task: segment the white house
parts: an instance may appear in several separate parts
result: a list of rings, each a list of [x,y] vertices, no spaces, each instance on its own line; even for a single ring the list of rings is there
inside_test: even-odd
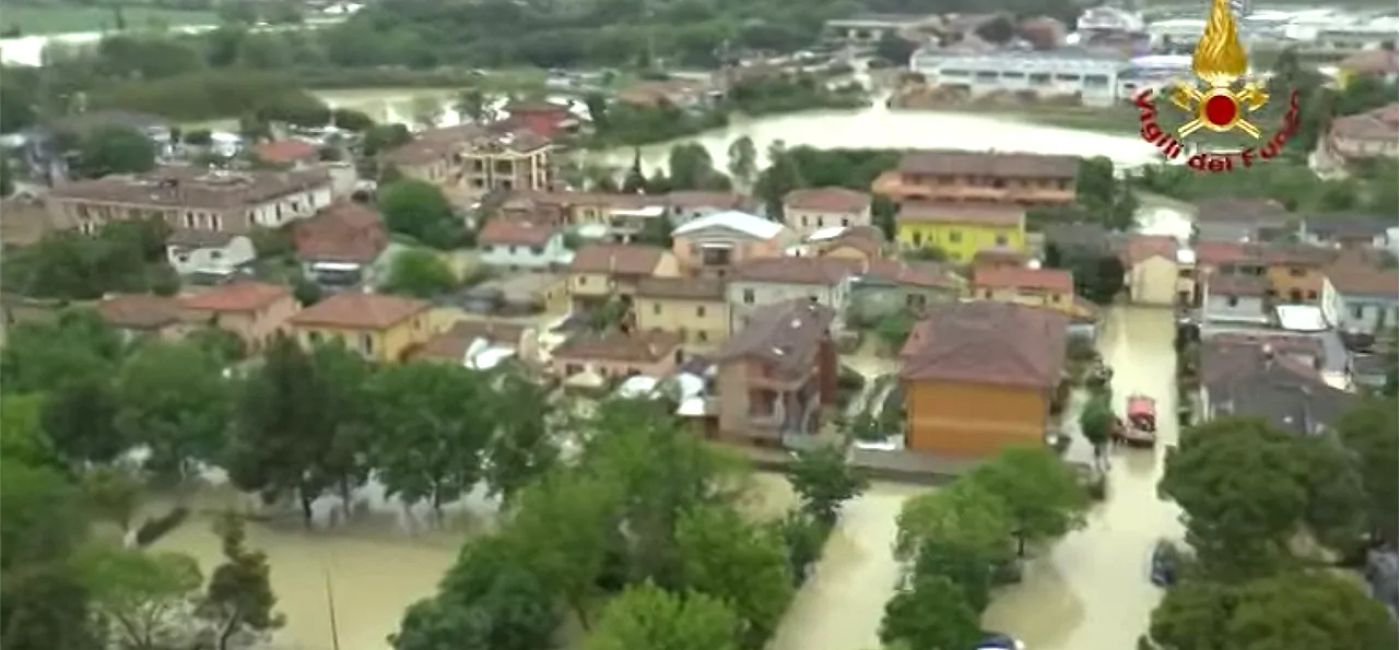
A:
[[[1269,288],[1267,280],[1261,276],[1217,273],[1206,278],[1202,288],[1202,321],[1210,323],[1265,324],[1270,323],[1270,315],[1267,309],[1266,296]]]
[[[1397,291],[1400,287],[1395,267],[1383,269],[1349,259],[1343,259],[1325,270],[1320,302],[1326,319],[1343,332],[1373,334],[1383,329],[1397,327]]]
[[[820,230],[832,227],[844,227],[867,226],[871,224],[871,196],[866,193],[839,187],[799,188],[790,192],[784,198],[784,220],[787,226],[804,238]]]
[[[166,247],[168,261],[179,275],[204,274],[218,276],[228,276],[243,265],[250,263],[256,259],[256,252],[250,238],[246,236],[222,232],[191,230],[177,230],[167,238]]]
[[[730,307],[731,331],[741,331],[755,312],[765,306],[798,299],[805,299],[832,308],[840,318],[848,309],[852,278],[860,272],[862,265],[859,260],[810,257],[755,258],[737,266],[726,290],[726,297]]]
[[[564,246],[563,231],[555,226],[524,221],[497,218],[488,222],[478,234],[478,245],[481,251],[481,262],[489,266],[513,271],[524,270],[545,270],[569,264],[573,256]]]

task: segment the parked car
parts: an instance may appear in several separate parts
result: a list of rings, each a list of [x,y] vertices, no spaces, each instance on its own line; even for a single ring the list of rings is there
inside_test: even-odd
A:
[[[1176,583],[1177,575],[1180,562],[1180,552],[1176,547],[1166,540],[1159,540],[1154,546],[1151,557],[1150,579],[1153,584],[1160,587],[1166,587]]]
[[[975,650],[1025,650],[1025,645],[1022,641],[1004,633],[990,632],[984,632],[984,638],[975,648]]]

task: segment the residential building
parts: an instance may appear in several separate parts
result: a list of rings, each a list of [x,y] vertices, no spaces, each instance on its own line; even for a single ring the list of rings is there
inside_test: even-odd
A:
[[[1122,251],[1121,258],[1125,271],[1125,284],[1132,303],[1161,306],[1190,305],[1193,296],[1190,291],[1183,292],[1179,286],[1181,278],[1180,245],[1174,237],[1159,235],[1133,235],[1127,241]],[[1193,271],[1187,268],[1186,273],[1188,280]]]
[[[669,250],[660,247],[642,245],[595,244],[586,246],[577,251],[570,266],[569,290],[575,304],[585,307],[605,302],[614,297],[630,300],[637,290],[638,282],[644,278],[659,277],[679,277],[679,267],[675,257]]]
[[[1075,309],[1073,274],[1069,271],[1057,269],[1009,268],[979,268],[974,270],[970,291],[974,300],[986,300],[1037,307],[1047,307],[1069,313]]]
[[[107,324],[120,332],[127,341],[145,336],[169,340],[179,339],[190,329],[181,319],[180,303],[175,298],[145,294],[115,294],[103,298],[96,306],[96,311]]]
[[[1336,117],[1332,121],[1325,136],[1320,139],[1312,162],[1323,172],[1344,172],[1347,165],[1361,160],[1379,158],[1397,159],[1397,141],[1400,137],[1400,107],[1393,103],[1387,106],[1356,115]]]
[[[573,336],[551,352],[553,371],[556,377],[566,381],[584,372],[608,380],[619,380],[639,374],[659,379],[672,375],[681,359],[680,340],[676,335],[662,331],[643,331],[628,333],[616,330],[603,334],[583,333]]]
[[[806,248],[818,256],[872,262],[882,258],[885,245],[885,235],[880,229],[872,226],[857,226],[853,227],[834,227],[813,233],[804,242]]]
[[[481,262],[489,266],[515,271],[524,270],[545,270],[569,263],[569,253],[564,246],[563,232],[555,227],[530,222],[496,218],[488,222],[478,233],[477,242],[481,252]]]
[[[214,279],[227,278],[256,259],[256,252],[249,236],[225,232],[194,230],[176,230],[166,239],[167,260],[178,274],[184,276],[204,276]]]
[[[864,271],[853,278],[851,283],[848,312],[851,317],[862,323],[872,324],[887,316],[903,313],[923,314],[935,305],[955,302],[962,293],[964,284],[961,278],[940,264],[929,262],[899,262],[879,259],[868,262]]]
[[[665,196],[665,203],[668,217],[674,225],[680,225],[713,214],[730,211],[752,212],[757,206],[751,198],[740,193],[712,191],[673,191]]]
[[[1395,239],[1391,234],[1396,227],[1394,219],[1379,215],[1324,215],[1300,220],[1297,235],[1299,241],[1307,245],[1345,249],[1387,249],[1391,247]]]
[[[324,209],[314,218],[296,224],[292,234],[297,257],[306,276],[322,284],[336,286],[353,286],[365,282],[372,283],[375,263],[388,246],[389,240],[387,230],[379,214],[371,208],[362,204],[346,201],[338,201]]]
[[[297,313],[287,321],[298,341],[306,347],[337,341],[371,361],[392,363],[404,360],[417,348],[437,334],[430,313],[431,305],[424,301],[388,295],[353,292],[340,292]]]
[[[795,237],[784,225],[742,212],[728,211],[713,214],[693,220],[676,228],[672,233],[673,249],[683,273],[690,275],[706,275],[721,278],[732,272],[734,267],[749,260],[782,256],[787,248],[795,242]]]
[[[1202,305],[1201,318],[1203,322],[1263,325],[1271,321],[1267,296],[1269,286],[1266,278],[1254,275],[1243,275],[1218,273],[1207,276],[1201,281]]]
[[[935,311],[914,327],[900,354],[902,365],[900,376],[906,411],[905,449],[952,457],[990,457],[1013,445],[1042,446],[1049,431],[1051,400],[1062,378],[1065,355],[1067,319],[1056,311],[995,302],[970,302],[949,305]]]
[[[1080,160],[1072,156],[939,150],[905,153],[897,168],[880,175],[872,185],[873,192],[887,197],[899,204],[909,201],[986,201],[1027,205],[1069,205],[1076,199],[1075,180]]]
[[[1198,242],[1228,242],[1253,243],[1280,240],[1297,229],[1292,216],[1281,203],[1270,199],[1240,198],[1221,198],[1197,201],[1194,228],[1194,239]]]
[[[1231,416],[1263,418],[1275,427],[1302,435],[1321,435],[1332,429],[1343,414],[1355,404],[1357,396],[1333,387],[1324,381],[1316,366],[1291,355],[1275,341],[1258,342],[1238,339],[1215,337],[1202,341],[1199,401],[1202,421]]]
[[[1323,270],[1322,306],[1329,323],[1345,333],[1377,334],[1388,328],[1397,327],[1397,294],[1400,290],[1396,268],[1392,264],[1384,268],[1370,260],[1362,259],[1358,256],[1349,256],[1335,262]]]
[[[331,181],[325,169],[310,169],[279,172],[267,171],[211,171],[188,168],[161,168],[149,173],[137,175],[115,175],[57,185],[47,196],[47,205],[57,223],[66,223],[86,233],[95,232],[101,225],[114,221],[159,218],[173,229],[202,230],[243,234],[258,226],[274,228],[311,216],[331,202]]]
[[[318,146],[310,142],[297,139],[284,139],[261,143],[253,147],[253,154],[256,159],[263,164],[281,167],[294,168],[304,167],[318,162],[320,158],[320,150]]]
[[[1011,204],[995,204],[910,202],[903,205],[896,216],[897,239],[901,247],[907,249],[941,249],[950,261],[957,263],[970,262],[978,252],[987,249],[1006,249],[1023,252],[1026,244],[1025,227],[1025,209]]]
[[[576,130],[580,123],[567,106],[545,101],[515,101],[505,106],[503,110],[507,115],[506,121],[513,126],[524,129],[544,139],[552,139],[562,134]]]
[[[237,336],[250,352],[259,351],[275,336],[281,333],[287,320],[298,312],[299,306],[290,289],[284,286],[250,281],[241,281],[211,288],[203,292],[181,298],[181,319],[193,327],[210,326],[225,330]]]
[[[1265,265],[1265,275],[1269,282],[1268,296],[1279,303],[1317,305],[1320,299],[1324,277],[1322,269],[1336,257],[1336,250],[1288,244],[1259,246],[1258,253]]]
[[[716,364],[715,380],[718,403],[718,435],[723,439],[769,446],[806,447],[820,431],[822,407],[834,404],[836,397],[837,357],[829,326],[837,315],[833,310],[806,299],[769,305],[754,312],[749,323],[736,332],[714,356]]]
[[[569,313],[570,301],[567,274],[535,272],[514,274],[485,281],[461,293],[461,306],[466,311],[484,314],[515,315],[560,314]]]
[[[783,199],[784,220],[787,226],[801,237],[806,238],[818,231],[831,227],[842,227],[871,226],[871,198],[869,194],[840,187],[797,188],[789,193]]]
[[[760,309],[768,305],[797,300],[806,300],[830,308],[837,314],[838,326],[840,317],[846,313],[852,277],[860,272],[862,263],[835,258],[791,257],[780,257],[750,260],[736,267],[727,287],[727,294],[730,307],[730,331],[742,330]]]
[[[714,278],[649,277],[637,280],[633,306],[638,331],[662,331],[675,334],[688,349],[706,349],[726,343],[730,334],[730,309],[726,294],[724,281]]]
[[[990,94],[1015,94],[1040,99],[1072,100],[1089,106],[1110,106],[1125,98],[1119,95],[1119,80],[1130,68],[1128,57],[1120,53],[1074,48],[1033,51],[1003,49],[981,52],[956,51],[945,48],[927,46],[915,52],[910,61],[910,71],[923,75],[929,84],[961,90],[974,99]]]
[[[431,338],[421,347],[409,353],[412,359],[462,365],[472,369],[487,370],[510,358],[520,358],[533,344],[535,331],[522,325],[490,321],[464,321],[457,321],[447,330]]]
[[[513,130],[509,124],[480,126],[468,124],[425,131],[413,141],[385,153],[380,157],[384,162],[395,166],[405,176],[441,185],[449,195],[456,197],[478,197],[494,190],[547,190],[553,183],[552,152],[554,147],[548,140],[524,128]]]

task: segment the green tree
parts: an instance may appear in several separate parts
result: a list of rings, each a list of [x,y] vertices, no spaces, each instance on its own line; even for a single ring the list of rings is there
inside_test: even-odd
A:
[[[96,129],[83,139],[77,169],[84,177],[95,178],[108,175],[147,172],[155,167],[155,148],[151,141],[144,135],[132,129],[119,126],[106,126]]]
[[[1095,449],[1095,463],[1100,461],[1111,434],[1116,421],[1116,416],[1112,410],[1108,395],[1099,394],[1091,397],[1082,410],[1079,417],[1080,431]]]
[[[921,545],[914,566],[913,575],[918,577],[931,576],[945,576],[962,589],[966,600],[972,609],[979,612],[985,609],[990,601],[990,594],[993,578],[993,566],[984,550],[965,547],[957,543],[935,538],[926,540]]]
[[[229,413],[229,387],[221,375],[222,370],[214,359],[192,344],[153,342],[141,346],[124,365],[117,377],[116,392],[118,402],[117,427],[126,439],[147,445],[152,453],[146,464],[157,471],[183,479],[194,461],[213,461],[222,447],[224,430]]]
[[[489,108],[489,98],[479,89],[473,87],[462,91],[458,94],[454,106],[455,110],[461,115],[476,123],[481,123],[486,119]]]
[[[557,464],[560,451],[550,436],[545,417],[549,411],[547,390],[522,372],[507,370],[499,377],[492,405],[495,413],[494,420],[497,425],[486,450],[485,478],[491,491],[508,501],[523,487]]]
[[[1083,525],[1084,514],[1089,504],[1087,494],[1080,486],[1074,473],[1049,450],[1033,448],[1012,448],[1004,451],[992,461],[977,468],[968,478],[1001,498],[1010,512],[1014,535],[1018,542],[1018,554],[1024,555],[1026,543],[1055,538]]]
[[[860,495],[869,484],[854,467],[846,463],[845,454],[836,446],[822,446],[817,448],[798,452],[796,461],[787,468],[787,476],[795,492],[800,496],[804,510],[817,519],[829,525],[834,522],[843,503]]]
[[[784,543],[772,530],[747,523],[734,508],[726,506],[712,506],[694,509],[686,513],[678,523],[676,535],[683,568],[683,580],[688,588],[712,596],[733,608],[742,621],[740,636],[746,647],[761,647],[771,634],[793,596],[793,579]]]
[[[225,562],[214,569],[200,604],[200,613],[214,625],[217,650],[229,650],[230,639],[240,631],[261,632],[274,630],[285,624],[282,615],[274,612],[276,598],[270,587],[270,568],[265,553],[245,548],[246,537],[242,519],[232,513],[228,513],[215,523],[215,533],[220,536]]]
[[[338,128],[359,133],[367,132],[375,127],[373,119],[363,112],[349,109],[336,109],[332,111],[332,123]]]
[[[218,3],[218,13],[221,20],[227,24],[244,25],[254,25],[258,20],[258,12],[255,4],[249,0],[229,0]]]
[[[925,648],[931,650],[958,650],[974,647],[981,637],[977,612],[969,605],[963,589],[947,577],[939,575],[915,576],[913,584],[902,587],[887,604],[880,628],[880,640],[886,644],[905,643],[911,648]]]
[[[1076,175],[1076,195],[1079,203],[1092,211],[1104,209],[1114,204],[1117,184],[1114,178],[1114,170],[1112,161],[1103,155],[1081,160]]]
[[[1400,454],[1397,450],[1397,405],[1395,399],[1367,401],[1343,416],[1337,426],[1337,431],[1342,442],[1351,452],[1365,491],[1369,523],[1375,537],[1393,542],[1397,540],[1397,495],[1400,491],[1397,486],[1397,473],[1391,461]]]
[[[109,462],[127,448],[127,441],[115,425],[119,406],[108,377],[78,375],[71,380],[63,383],[45,397],[40,415],[43,428],[56,451],[72,464],[79,465],[85,462]]]
[[[85,581],[89,586],[94,611],[106,622],[112,636],[119,640],[120,647],[136,650],[161,650],[179,642],[184,633],[184,606],[195,599],[202,580],[197,564],[193,558],[175,553],[150,554],[140,551],[94,545],[84,550],[76,560]]]
[[[624,179],[622,188],[622,192],[628,194],[635,194],[640,193],[646,188],[647,180],[642,170],[640,149],[634,149],[634,159],[627,175]]]
[[[596,630],[585,643],[586,650],[738,650],[737,636],[738,620],[734,612],[721,601],[701,594],[680,595],[662,590],[648,583],[630,588],[609,603]]]
[[[457,284],[457,279],[450,266],[436,253],[421,249],[415,249],[401,252],[393,258],[384,288],[387,292],[404,294],[421,298],[428,298],[442,294],[452,289]]]
[[[606,96],[599,92],[590,92],[585,97],[585,104],[590,118],[596,132],[608,132],[610,125],[608,118],[608,109]]]
[[[709,179],[717,173],[714,169],[712,159],[704,146],[697,143],[674,145],[670,150],[668,164],[670,182],[672,189],[679,190],[701,189],[707,186]]]
[[[364,154],[368,156],[374,156],[382,152],[391,150],[412,140],[412,136],[405,124],[395,123],[393,124],[381,124],[372,126],[365,132],[362,143]],[[259,248],[259,254],[263,250]]]
[[[128,472],[120,468],[99,466],[91,469],[82,478],[82,489],[88,509],[97,517],[118,525],[124,533],[128,530],[139,506],[142,488],[141,483]]]
[[[728,169],[730,174],[740,186],[747,187],[753,182],[757,169],[757,153],[753,140],[748,136],[741,136],[733,141],[728,150]]]
[[[876,45],[875,55],[899,67],[907,66],[913,53],[918,46],[891,31],[886,33]]]
[[[41,394],[4,394],[0,401],[0,458],[10,459],[32,467],[61,467],[60,459],[56,457],[54,445],[40,425],[40,413],[45,397]]]
[[[423,180],[405,179],[391,183],[380,192],[379,206],[390,231],[410,236],[425,244],[439,248],[450,248],[460,235],[461,226],[455,216],[451,205],[438,187]]]
[[[67,382],[83,378],[112,376],[122,348],[120,337],[96,312],[88,309],[70,309],[62,312],[55,323],[28,323],[15,326],[7,333],[7,345],[0,349],[0,378],[6,392],[26,392],[51,390]]]
[[[1222,636],[1237,601],[1236,587],[1206,580],[1190,580],[1172,587],[1151,615],[1150,636],[1160,648],[1172,650],[1226,650],[1230,647]]]
[[[764,202],[767,216],[771,219],[781,220],[783,200],[788,192],[807,185],[794,157],[790,156],[785,144],[782,140],[776,140],[769,146],[768,155],[769,165],[759,176],[754,185],[754,195]]]
[[[959,480],[947,489],[915,496],[904,503],[897,520],[899,530],[895,548],[896,556],[902,559],[915,558],[920,547],[929,540],[942,540],[985,556],[990,561],[1003,561],[1011,558],[1012,514],[1005,502],[987,488],[971,480]]]

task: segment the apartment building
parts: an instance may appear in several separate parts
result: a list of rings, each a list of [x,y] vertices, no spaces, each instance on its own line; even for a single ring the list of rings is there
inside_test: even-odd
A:
[[[1076,198],[1075,181],[1079,160],[1073,156],[939,150],[910,152],[902,158],[897,168],[880,175],[873,183],[872,190],[898,203],[914,200],[925,201],[970,201],[1012,203],[1027,205],[1068,205]]]

